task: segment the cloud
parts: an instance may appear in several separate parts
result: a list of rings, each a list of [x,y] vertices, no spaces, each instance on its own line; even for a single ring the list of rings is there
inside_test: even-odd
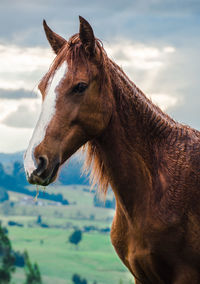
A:
[[[105,45],[108,55],[123,68],[125,72],[129,75],[130,79],[134,81],[146,94],[155,103],[165,111],[175,106],[181,99],[176,97],[176,92],[172,92],[172,94],[166,94],[167,88],[164,91],[162,87],[158,88],[160,74],[166,74],[166,67],[169,67],[169,63],[176,58],[176,47],[167,45],[162,46],[144,45],[146,44],[132,42],[128,40],[123,39],[118,42],[116,42],[111,45]],[[123,48],[122,50],[121,42],[123,42]]]
[[[26,102],[23,106],[12,102],[13,98],[17,100],[25,98],[33,99],[36,95],[33,91],[39,80],[47,71],[54,57],[50,49],[34,47],[36,48],[27,48],[16,46],[6,46],[0,45],[0,51],[3,52],[3,56],[2,63],[0,67],[0,74],[2,74],[0,81],[0,99],[6,99],[1,103],[6,110],[6,119],[3,111],[2,113],[1,111],[0,118],[4,115],[4,120],[1,121],[7,125],[18,127],[31,127],[33,123],[30,117],[34,114],[35,109],[30,110],[30,102]],[[134,81],[145,90],[148,94],[155,93],[154,86],[158,76],[162,71],[169,59],[173,56],[176,51],[173,46],[159,46],[147,45],[133,42],[129,40],[123,39],[123,50],[119,41],[111,44],[106,44],[105,47],[110,57],[123,67],[132,80],[134,77]],[[165,108],[164,104],[167,100],[163,100],[162,107]],[[27,117],[27,121],[23,121],[23,116]],[[10,81],[11,76],[14,76],[14,80]],[[161,92],[159,89],[157,93]],[[9,98],[11,101],[7,102]],[[12,64],[12,70],[10,67]],[[5,78],[3,77],[7,74]]]
[[[28,110],[27,107],[28,106],[22,105],[18,107],[17,111],[14,112],[7,116],[3,121],[4,124],[8,126],[20,128],[33,128],[33,127],[35,124],[35,117],[37,117],[37,113],[36,109],[34,113],[32,110],[31,112],[29,108]]]
[[[1,135],[0,144],[0,152],[12,153],[13,152],[20,151],[26,149],[29,142],[35,125],[39,115],[41,103],[41,99],[22,98],[17,100],[13,99],[0,99],[0,131]]]
[[[0,123],[0,131],[1,135],[0,144],[0,152],[10,153],[18,151],[22,151],[22,150],[26,149],[32,134],[33,129],[23,128],[8,127],[5,125]]]
[[[165,46],[160,48],[155,46],[147,45],[139,43],[132,42],[129,40],[123,39],[109,45],[105,45],[107,53],[111,58],[115,58],[117,60],[118,64],[126,68],[138,69],[142,70],[159,69],[165,63],[165,59],[167,55],[175,52],[175,47],[171,46]],[[121,43],[121,42],[123,42],[123,49]]]
[[[27,98],[34,99],[32,98],[36,97],[36,93],[23,89],[18,89],[14,90],[10,89],[0,89],[0,99],[18,99]]]
[[[47,71],[52,61],[55,56],[50,48],[41,48],[37,47],[31,48],[25,48],[20,46],[12,45],[14,46],[0,44],[0,49],[1,58],[0,71],[0,88],[3,89],[13,90],[14,89],[23,89],[33,91],[34,88]]]
[[[94,1],[90,0],[83,1],[79,0],[74,1],[68,0],[59,0],[55,3],[53,0],[33,1],[2,0],[0,6],[0,25],[5,28],[0,29],[0,36],[1,42],[5,42],[25,46],[47,45],[42,26],[42,19],[46,18],[50,26],[63,36],[69,36],[77,32],[79,27],[78,16],[79,14],[87,18],[94,26],[97,36],[103,39],[109,39],[115,36],[125,36],[134,38],[138,41],[142,37],[145,39],[152,39],[152,36],[161,38],[165,38],[169,34],[175,38],[177,34],[173,32],[178,30],[180,34],[186,29],[194,33],[198,28],[198,15],[200,11],[200,3],[196,0],[148,0],[150,1],[142,0],[116,0],[114,4],[111,0]],[[197,25],[193,25],[193,32],[191,28],[192,20],[188,21],[188,17],[194,17],[197,16],[196,23]]]
[[[149,95],[150,99],[164,111],[166,111],[166,110],[176,106],[179,101],[180,100],[176,97],[174,97],[168,94],[164,94],[158,93],[160,94],[153,94]]]
[[[43,69],[48,63],[49,65],[49,60],[54,60],[52,59],[56,56],[55,55],[51,50],[51,48],[33,47],[34,48],[28,47],[23,47],[15,45],[5,45],[1,44],[0,46],[1,60],[1,71],[13,73],[20,72],[24,72],[25,69],[27,73],[28,72],[34,72],[34,71]]]
[[[105,48],[108,54],[116,63],[120,65],[133,81],[151,98],[153,102],[160,106],[164,111],[176,110],[177,105],[183,104],[183,97],[178,88],[178,82],[170,86],[169,76],[175,77],[173,70],[176,65],[184,60],[181,52],[171,45],[151,45],[132,41],[128,39],[124,39],[120,41],[115,41],[111,44],[105,44]],[[39,98],[34,98],[35,94],[29,88],[33,86],[35,82],[30,83],[28,73],[33,74],[44,74],[48,69],[53,56],[50,51],[48,54],[46,48],[25,48],[17,46],[13,46],[9,48],[1,48],[8,53],[5,57],[9,58],[8,54],[11,54],[11,58],[10,65],[12,60],[12,56],[18,55],[18,58],[10,74],[25,74],[23,83],[24,89],[15,89],[13,84],[13,89],[1,89],[0,92],[1,105],[0,110],[0,121],[2,125],[9,127],[20,129],[29,128],[33,128],[38,116],[41,102]],[[16,85],[20,86],[21,80],[21,76],[16,76],[15,81]],[[30,60],[32,67],[26,62]],[[5,68],[6,72],[9,72],[9,68]],[[123,48],[120,46],[123,40]],[[0,72],[4,71],[0,67]],[[21,62],[20,66],[16,63]],[[35,78],[31,78],[33,82]],[[45,51],[46,54],[44,59]],[[1,79],[0,84],[1,87]]]
[[[39,116],[40,108],[41,103],[39,99],[29,99],[13,100],[9,99],[11,100],[4,100],[4,109],[3,106],[0,110],[0,123],[10,127],[17,128],[31,128],[31,129],[35,126],[38,116]]]
[[[14,46],[0,45],[0,51],[2,54],[2,61],[0,67],[0,98],[11,99],[30,98],[34,98],[35,94],[33,91],[42,77],[47,71],[52,61],[55,56],[52,52],[50,48],[26,48],[18,46]],[[106,50],[109,56],[115,60],[128,73],[130,77],[135,79],[139,86],[143,86],[144,90],[151,94],[154,90],[153,85],[156,81],[157,76],[162,70],[169,59],[176,51],[175,47],[166,45],[160,47],[156,46],[133,42],[128,39],[122,39],[118,41],[115,41],[111,44],[105,44]],[[17,118],[15,121],[14,116],[9,116],[3,123],[15,123],[17,126]],[[25,111],[21,109],[21,114]],[[121,42],[123,42],[123,47],[122,49]],[[141,80],[141,78],[145,78],[145,80]],[[13,76],[13,80],[9,80],[12,78]]]

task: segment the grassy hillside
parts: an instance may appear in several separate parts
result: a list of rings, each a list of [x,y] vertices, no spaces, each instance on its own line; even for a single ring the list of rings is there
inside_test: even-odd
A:
[[[28,250],[31,260],[35,261],[39,264],[44,283],[47,284],[55,283],[59,284],[66,283],[72,284],[71,278],[74,273],[78,273],[82,277],[87,279],[89,284],[93,284],[95,280],[99,284],[115,284],[121,283],[128,284],[132,278],[130,274],[117,256],[111,244],[109,233],[102,233],[101,230],[111,226],[111,221],[114,215],[114,210],[96,207],[93,206],[93,201],[94,193],[88,191],[89,187],[71,185],[73,186],[51,186],[45,190],[49,192],[62,193],[65,198],[69,200],[70,205],[66,206],[53,202],[38,199],[35,203],[32,198],[15,192],[9,192],[10,200],[0,204],[0,218],[9,231],[9,236],[12,242],[13,248],[20,251]],[[72,244],[68,242],[69,235],[73,232],[74,228],[78,228],[82,230],[83,234],[83,238],[77,249]],[[13,278],[14,284],[23,283],[24,271],[18,268]],[[7,226],[9,221],[14,221],[20,223],[24,227]],[[49,226],[48,228],[43,228],[36,222],[40,214],[42,222]],[[89,232],[85,230],[85,226],[91,226],[96,229]],[[35,187],[30,186],[29,189],[35,190]]]
[[[83,233],[83,239],[78,248],[78,249],[68,242],[68,238],[72,230],[47,229],[37,228],[29,228],[25,229],[17,228],[9,228],[9,235],[12,241],[14,249],[21,251],[27,249],[32,260],[38,262],[45,283],[61,283],[65,280],[63,283],[71,283],[72,274],[77,273],[88,280],[89,283],[93,283],[95,279],[100,284],[113,283],[119,283],[119,279],[123,279],[125,283],[129,283],[130,276],[125,267],[121,263],[114,251],[110,243],[110,240],[108,235],[96,233]]]

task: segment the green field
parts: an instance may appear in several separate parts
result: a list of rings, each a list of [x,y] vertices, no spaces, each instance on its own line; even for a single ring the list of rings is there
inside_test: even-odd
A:
[[[77,273],[82,277],[86,278],[89,284],[93,284],[95,280],[98,284],[133,283],[132,277],[126,268],[121,262],[117,256],[111,244],[109,233],[101,233],[99,229],[110,227],[114,212],[112,209],[98,208],[93,206],[93,193],[84,191],[82,187],[74,186],[65,187],[61,186],[48,188],[48,192],[58,192],[63,194],[69,201],[72,205],[66,206],[60,205],[39,199],[37,203],[33,202],[25,196],[17,193],[9,192],[10,198],[9,202],[0,205],[0,218],[4,226],[7,226],[9,232],[9,236],[12,242],[13,249],[22,252],[26,249],[29,253],[32,262],[37,262],[39,266],[44,284],[58,283],[72,283],[71,279],[73,274]],[[83,238],[77,248],[68,241],[69,236],[73,231],[74,227],[81,229],[83,232]],[[18,284],[23,283],[24,275],[23,269],[17,269],[13,277],[13,283]],[[42,216],[42,221],[50,227],[48,228],[41,228],[36,222],[39,214]],[[23,227],[9,226],[6,224],[11,220],[23,224]],[[88,233],[84,232],[84,227],[93,225],[97,230]]]

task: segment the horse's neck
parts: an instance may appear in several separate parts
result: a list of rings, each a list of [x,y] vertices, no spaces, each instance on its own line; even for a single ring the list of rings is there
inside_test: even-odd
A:
[[[174,126],[174,121],[166,115],[158,108],[151,103],[139,89],[125,77],[123,73],[119,75],[118,83],[121,79],[120,90],[118,84],[113,87],[116,104],[116,108],[113,114],[112,119],[108,128],[105,132],[102,139],[99,139],[100,146],[102,151],[102,159],[111,185],[113,189],[118,203],[123,206],[129,215],[133,216],[137,210],[144,211],[148,203],[147,201],[150,195],[152,188],[153,161],[156,149],[156,143],[153,142],[160,137],[168,137]],[[123,92],[123,83],[124,85],[124,93]]]
[[[150,158],[152,151],[146,140],[146,142],[142,141],[136,132],[127,136],[127,130],[122,128],[120,125],[120,120],[117,116],[112,118],[112,121],[110,126],[104,134],[103,138],[98,141],[101,148],[101,157],[109,183],[110,183],[116,197],[118,205],[120,204],[130,216],[134,215],[138,205],[142,208],[143,203],[146,195],[150,189],[151,185],[151,169]]]

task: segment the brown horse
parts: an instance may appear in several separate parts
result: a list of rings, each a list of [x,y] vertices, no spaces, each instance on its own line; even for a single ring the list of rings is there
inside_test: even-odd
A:
[[[44,27],[48,41],[57,55],[48,72],[38,85],[43,99],[42,111],[25,156],[25,169],[29,183],[47,185],[55,180],[59,167],[84,144],[87,154],[86,165],[92,167],[91,177],[105,193],[110,183],[115,195],[116,201],[116,212],[112,226],[111,235],[112,242],[120,258],[135,277],[136,283],[149,284],[179,284],[200,284],[200,132],[176,122],[157,107],[131,82],[121,68],[108,58],[100,41],[95,38],[91,26],[87,21],[80,17],[80,32],[72,37],[67,41],[51,30],[44,20]]]

